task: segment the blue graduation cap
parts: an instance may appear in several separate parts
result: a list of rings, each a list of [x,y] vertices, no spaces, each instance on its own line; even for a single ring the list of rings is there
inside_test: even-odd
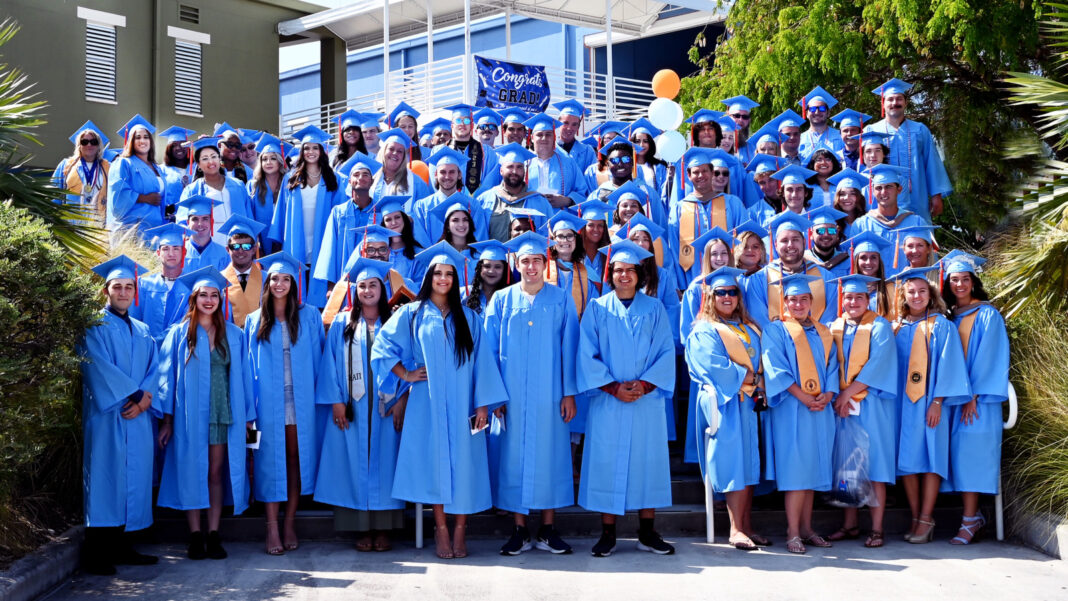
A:
[[[103,154],[105,161],[112,162],[122,153],[122,148],[106,149]]]
[[[478,252],[478,261],[484,260],[507,261],[508,247],[503,243],[494,239],[485,241],[472,243],[468,245]]]
[[[285,149],[285,155],[287,159],[295,160],[301,155],[302,149],[300,145],[293,146],[283,143],[283,149]]]
[[[623,233],[625,238],[629,238],[630,234],[637,231],[644,231],[648,233],[651,241],[654,241],[659,238],[664,239],[665,229],[657,224],[641,213],[637,213],[631,217],[625,225],[621,227],[618,233]]]
[[[582,103],[574,99],[568,99],[553,104],[553,107],[559,110],[559,116],[575,116],[581,119],[589,112]]]
[[[861,148],[874,144],[878,144],[889,147],[890,141],[893,135],[885,132],[873,131],[863,131],[860,133],[849,137],[852,139],[858,139],[860,143]]]
[[[338,129],[339,133],[350,127],[360,128],[366,119],[365,115],[354,110],[350,109],[334,118],[334,120],[338,125]]]
[[[464,211],[471,217],[471,207],[469,202],[461,201],[451,202],[447,200],[439,204],[429,211],[429,214],[437,218],[443,223],[447,223],[449,215],[457,211]],[[471,197],[465,197],[469,199]]]
[[[768,236],[768,230],[752,218],[751,218],[734,228],[731,232],[735,238],[738,238],[739,234],[745,232],[749,232],[754,234],[761,238]]]
[[[693,168],[702,165],[711,165],[713,158],[711,149],[700,147],[692,147],[683,154],[683,163],[687,169]]]
[[[92,271],[104,279],[106,283],[116,279],[131,279],[136,281],[137,277],[141,274],[146,274],[150,271],[125,255],[119,255],[92,268]]]
[[[366,154],[357,151],[337,168],[337,172],[345,177],[349,177],[354,169],[366,169],[373,175],[381,168],[381,164],[372,157]]]
[[[380,261],[359,256],[357,253],[353,253],[345,267],[346,272],[350,283],[355,284],[369,279],[376,278],[384,282],[388,281],[388,273],[392,267],[389,262]]]
[[[69,139],[75,145],[79,144],[79,139],[82,133],[87,130],[95,133],[99,140],[102,148],[106,147],[110,141],[108,139],[103,133],[91,120],[87,120],[84,124],[77,129]]]
[[[559,210],[549,219],[548,223],[549,231],[553,233],[563,230],[569,230],[579,232],[586,225],[587,221],[565,210]]]
[[[905,94],[914,86],[898,78],[892,78],[871,91],[872,93],[881,97],[883,96],[895,94]]]
[[[475,125],[478,126],[491,125],[499,129],[502,122],[502,116],[496,111],[489,107],[485,107],[475,113],[474,116]]]
[[[173,126],[160,132],[159,136],[166,140],[168,143],[188,141],[196,132],[193,130],[177,126]]]
[[[655,256],[630,240],[622,240],[624,241],[615,242],[599,249],[599,252],[606,255],[606,272],[607,266],[617,262],[635,265],[640,264],[642,260]]]
[[[499,113],[502,119],[502,124],[507,123],[523,123],[531,116],[519,108],[511,107],[500,110]]]
[[[646,192],[633,179],[626,182],[620,186],[607,197],[606,201],[614,207],[618,207],[618,205],[622,200],[629,199],[633,199],[638,201],[643,206],[647,205],[648,199]]]
[[[247,217],[235,213],[230,216],[217,230],[228,237],[240,234],[247,235],[255,240],[257,237],[267,226]]]
[[[240,137],[241,135],[239,129],[225,122],[222,123],[217,125],[213,132],[212,137],[225,137],[227,133],[231,132],[236,135]]]
[[[828,205],[822,205],[807,212],[806,216],[812,223],[813,227],[823,224],[832,224],[837,225],[838,220],[845,218],[847,214]]]
[[[630,124],[627,128],[628,138],[636,134],[646,134],[651,138],[655,138],[663,132],[654,126],[650,120],[644,117],[641,117]]]
[[[364,130],[371,129],[380,130],[380,119],[385,115],[382,113],[362,113],[363,120],[360,126]]]
[[[713,271],[704,278],[703,283],[712,289],[728,287],[739,287],[741,278],[745,276],[745,271],[728,265],[724,265]]]
[[[357,229],[357,233],[361,244],[370,243],[389,243],[391,238],[401,234],[377,224],[372,224]]]
[[[614,133],[621,135],[626,131],[627,125],[626,123],[619,121],[605,121],[586,131],[589,134],[600,138],[609,133]]]
[[[204,137],[206,138],[201,138],[195,141],[191,144],[192,153],[195,155],[196,152],[205,148],[211,148],[218,151],[218,144],[220,143],[221,139],[217,137]]]
[[[140,127],[145,129],[150,135],[155,133],[156,129],[152,124],[139,114],[136,114],[117,131],[117,134],[125,141],[133,130]]]
[[[634,145],[621,134],[603,144],[600,150],[601,154],[606,155],[617,149],[624,147],[630,150],[631,154],[633,155],[635,151]]]
[[[744,111],[748,112],[760,106],[760,104],[750,99],[744,95],[739,95],[733,97],[721,100],[720,102],[727,106],[727,112],[730,113],[738,111]]]
[[[259,140],[266,132],[261,130],[246,128],[239,128],[241,136],[246,143],[254,143],[259,141]]]
[[[432,135],[439,131],[445,130],[446,131],[451,131],[451,124],[447,119],[441,118],[436,118],[423,126],[419,131],[420,135],[428,134]]]
[[[539,113],[524,122],[524,126],[528,128],[531,132],[548,130],[553,131],[562,124],[561,122],[544,113]]]
[[[468,104],[460,103],[445,107],[445,111],[449,111],[451,115],[451,119],[454,119],[468,117],[468,118],[472,117],[475,107]]]
[[[837,279],[839,289],[841,293],[854,293],[869,294],[868,285],[879,282],[879,278],[858,274],[852,274],[841,277]]]
[[[756,174],[775,172],[781,169],[786,160],[776,156],[760,153],[756,153],[746,167],[746,171]]]
[[[454,165],[463,173],[470,159],[465,154],[461,153],[450,147],[442,145],[425,161],[436,170],[441,165]]]
[[[801,127],[805,120],[801,116],[791,109],[786,109],[774,119],[775,126],[777,131],[781,132],[784,127]]]
[[[811,187],[806,180],[811,177],[816,175],[815,171],[796,165],[790,164],[775,173],[770,177],[781,181],[783,185],[792,184],[800,184],[807,187]]]
[[[723,242],[727,249],[732,249],[736,241],[728,232],[717,226],[712,228],[690,243],[693,248],[699,253],[703,253],[706,246],[714,240],[718,240]]]
[[[466,263],[464,258],[452,245],[445,241],[441,241],[418,253],[415,257],[416,264],[413,267],[412,274],[422,272],[424,279],[426,271],[439,264],[445,264],[450,265],[455,269],[459,271]]]
[[[380,133],[379,138],[380,144],[383,146],[388,143],[396,143],[402,145],[405,149],[409,149],[416,144],[404,131],[398,128],[393,128]]]
[[[835,187],[835,192],[848,188],[852,188],[858,190],[863,190],[867,183],[868,178],[853,169],[845,168],[832,176],[827,178],[828,183]]]
[[[987,260],[981,257],[959,250],[953,250],[944,257],[939,263],[943,273],[943,279],[947,278],[953,273],[965,273],[977,274],[977,270],[985,264]]]
[[[411,201],[411,196],[399,195],[392,195],[388,196],[383,196],[373,203],[372,207],[374,212],[383,216],[397,212],[404,212],[404,206]]]
[[[724,115],[715,120],[720,126],[722,132],[734,132],[739,129],[737,125],[731,117],[727,115]]]
[[[938,225],[916,225],[897,230],[897,234],[900,240],[904,241],[910,238],[919,238],[924,240],[929,244],[934,245],[934,239],[933,234],[935,230],[940,229]]]
[[[870,120],[871,116],[852,109],[848,108],[830,117],[830,119],[838,124],[840,128],[845,127],[863,127],[864,123]]]
[[[509,251],[515,254],[516,258],[528,255],[545,255],[551,243],[546,237],[530,231],[527,231],[512,239],[505,243],[505,245]]]
[[[796,104],[801,106],[803,110],[807,110],[807,107],[817,100],[824,102],[829,110],[839,103],[828,91],[817,85]]]
[[[786,275],[781,281],[783,296],[792,296],[804,294],[811,294],[810,282],[821,281],[823,277],[802,273]]]
[[[285,251],[280,251],[257,260],[267,275],[278,273],[289,275],[296,281],[304,266],[301,262]]]
[[[222,204],[222,202],[203,195],[192,195],[176,203],[178,207],[184,210],[185,216],[202,216],[211,215],[214,207]]]
[[[214,288],[220,292],[229,288],[230,282],[221,274],[217,268],[209,265],[183,275],[179,277],[177,281],[183,284],[193,293],[202,288]]]
[[[577,205],[573,208],[578,216],[587,221],[601,220],[606,222],[610,222],[613,211],[613,207],[597,199],[589,199]]]
[[[715,148],[711,149],[705,149],[710,159],[710,164],[716,167],[728,168],[734,166],[738,162],[736,158],[720,148]]]
[[[868,168],[867,173],[873,185],[895,183],[901,185],[903,177],[907,170],[904,168],[884,163],[872,166]]]
[[[812,225],[808,219],[792,211],[785,210],[773,218],[769,226],[776,240],[780,231],[785,230],[792,230],[800,232],[803,237],[807,238],[807,233]]]
[[[842,246],[848,248],[851,255],[867,252],[877,252],[884,256],[893,250],[893,245],[885,239],[872,231],[865,231],[845,241]]]
[[[750,139],[753,140],[754,146],[768,142],[772,142],[779,145],[785,139],[783,135],[778,132],[778,120],[772,120],[764,125],[751,135]]]
[[[152,248],[157,250],[162,246],[183,246],[185,237],[189,237],[193,236],[194,232],[182,226],[172,223],[168,223],[149,229],[145,231],[145,238],[151,241]]]
[[[532,219],[535,217],[545,217],[544,213],[536,209],[530,207],[510,206],[506,206],[505,209],[509,214],[511,221],[522,219],[526,219],[531,220],[531,225],[533,229]]]
[[[396,127],[397,121],[401,118],[407,116],[417,120],[421,113],[405,102],[401,101],[397,105],[389,114],[386,121],[387,125],[391,128]]]
[[[536,155],[523,147],[519,144],[514,142],[494,148],[494,152],[498,155],[500,164],[520,163],[524,163],[536,157]]]
[[[330,135],[315,125],[308,125],[293,134],[293,138],[301,145],[308,143],[318,144],[325,148],[325,144],[331,139]]]
[[[701,108],[695,112],[692,116],[685,120],[685,122],[694,125],[707,122],[716,121],[725,114],[723,112],[705,108]]]
[[[924,267],[910,267],[888,277],[887,279],[903,283],[915,279],[926,280],[927,274],[933,270],[937,269],[937,266],[926,266]]]

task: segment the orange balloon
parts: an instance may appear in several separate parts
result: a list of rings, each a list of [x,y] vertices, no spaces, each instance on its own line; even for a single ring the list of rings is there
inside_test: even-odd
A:
[[[429,170],[427,164],[420,160],[411,161],[409,168],[412,172],[420,177],[424,182],[429,184]]]
[[[664,69],[657,72],[652,79],[652,91],[656,97],[661,98],[674,99],[680,91],[681,87],[681,82],[679,76],[672,70],[668,69]]]

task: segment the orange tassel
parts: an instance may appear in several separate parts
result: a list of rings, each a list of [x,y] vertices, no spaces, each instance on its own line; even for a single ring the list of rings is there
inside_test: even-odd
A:
[[[838,289],[837,301],[837,305],[838,315],[841,316],[843,307],[843,293],[840,285]]]
[[[896,234],[895,248],[895,252],[894,256],[893,267],[896,271],[898,267],[899,260],[899,256],[901,252],[900,245],[900,233]]]

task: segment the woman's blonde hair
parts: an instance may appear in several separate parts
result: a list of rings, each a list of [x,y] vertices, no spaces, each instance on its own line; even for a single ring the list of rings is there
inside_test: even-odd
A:
[[[67,160],[69,164],[74,164],[81,159],[80,146],[80,141],[85,134],[90,134],[98,141],[96,160],[100,161],[104,161],[104,148],[103,141],[97,132],[87,128],[79,132],[74,142],[72,156]],[[106,171],[105,176],[106,179]]]
[[[897,317],[902,318],[910,314],[909,308],[906,299],[906,290],[908,282],[917,281],[923,281],[928,285],[929,298],[927,309],[930,313],[940,313],[945,314],[947,310],[939,292],[935,285],[925,278],[915,278],[900,282],[896,286],[894,306],[897,312]]]
[[[393,183],[396,187],[397,191],[403,193],[409,193],[413,191],[407,189],[408,185],[408,160],[402,161],[396,173],[393,178]],[[385,165],[384,161],[386,148],[389,144],[399,144],[396,142],[389,142],[381,144],[375,158],[380,164]],[[463,173],[461,169],[461,179],[459,183],[459,187],[463,187]],[[381,171],[383,183],[385,179],[384,166]],[[406,148],[403,152],[408,156],[410,151]]]
[[[712,286],[701,283],[700,288],[701,297],[700,306],[696,320],[715,321],[723,321],[715,307],[715,297]],[[736,286],[739,292],[738,298],[738,303],[730,319],[749,324],[753,323],[745,309],[742,291],[740,286]]]
[[[706,245],[701,258],[701,275],[709,275],[713,270],[711,263],[711,248],[718,243],[725,246],[728,254],[728,261],[726,265],[731,267],[735,267],[735,256],[732,248],[719,239],[714,239]]]
[[[757,239],[761,250],[761,258],[758,262],[757,269],[764,267],[767,263],[768,255],[762,237],[751,231],[747,230],[739,233],[736,238],[738,242],[734,247],[735,250],[740,250],[744,251],[745,246],[751,238]],[[741,253],[732,254],[732,258],[736,258],[732,262],[732,266],[741,268],[737,258]]]

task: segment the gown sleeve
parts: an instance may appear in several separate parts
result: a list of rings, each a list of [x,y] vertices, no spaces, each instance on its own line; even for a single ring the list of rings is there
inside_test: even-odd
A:
[[[576,367],[576,381],[578,390],[582,392],[598,388],[615,381],[611,374],[603,354],[606,350],[600,348],[599,330],[603,325],[603,309],[599,303],[593,303],[588,307],[580,324],[580,334]]]
[[[960,337],[956,326],[941,316],[935,322],[934,330],[932,356],[931,360],[937,363],[933,368],[934,385],[930,397],[943,399],[944,406],[962,405],[971,400],[972,394]]]
[[[1008,392],[1010,347],[1004,319],[998,311],[991,306],[983,306],[978,311],[971,336],[970,346],[972,346],[966,359],[967,366],[970,374],[971,392],[981,402],[1000,403],[1008,400]]]
[[[898,364],[895,338],[890,324],[881,318],[877,318],[871,334],[868,360],[862,368],[855,380],[867,386],[871,392],[885,398],[896,398],[898,391]],[[839,366],[839,369],[848,369],[847,365]]]
[[[776,321],[771,323],[762,330],[763,334],[761,339],[762,353],[762,361],[764,369],[765,387],[769,406],[777,406],[781,401],[783,396],[791,385],[797,383],[788,353],[794,352],[792,342],[787,342],[784,329],[780,322]]]
[[[691,379],[699,385],[712,385],[716,391],[718,404],[723,405],[736,398],[747,373],[746,368],[730,360],[719,334],[711,327],[699,325],[692,330],[686,341],[685,356]]]
[[[84,380],[91,394],[95,412],[107,412],[121,407],[129,396],[142,389],[140,381],[135,381],[117,368],[107,344],[107,325],[100,325],[89,328],[84,341],[86,360],[82,362]]]

